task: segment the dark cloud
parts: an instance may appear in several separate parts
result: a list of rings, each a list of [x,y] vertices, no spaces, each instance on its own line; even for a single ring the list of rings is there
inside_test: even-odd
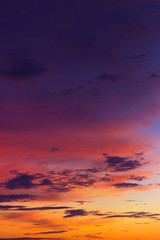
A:
[[[30,58],[25,58],[21,56],[13,55],[12,54],[9,58],[9,63],[7,67],[0,70],[0,76],[5,77],[12,80],[19,82],[26,79],[30,79],[34,78],[39,75],[41,75],[47,72],[47,69],[38,65],[38,64],[34,59]]]
[[[68,209],[72,207],[62,206],[58,206],[56,207],[32,207],[34,208],[21,207],[17,208],[17,210],[24,211],[37,211],[52,210],[59,210]]]
[[[82,209],[78,209],[74,210],[66,210],[65,213],[66,215],[63,217],[66,218],[80,216],[87,216],[88,214],[88,212]]]
[[[52,190],[58,192],[66,192],[70,191],[75,188],[80,188],[89,187],[95,184],[99,181],[100,181],[100,176],[99,178],[96,174],[97,171],[94,168],[92,172],[92,169],[65,169],[58,172],[54,172],[53,174],[53,178],[52,182],[53,184],[54,185],[50,186],[50,190]]]
[[[18,211],[38,211],[53,210],[60,210],[69,209],[72,207],[62,206],[48,207],[42,206],[44,207],[29,207],[18,205],[0,205],[0,209],[1,211],[5,210]]]
[[[124,212],[126,213],[116,214],[109,214],[105,217],[103,218],[146,218],[156,220],[158,220],[159,222],[160,218],[160,214],[147,212]]]
[[[119,77],[117,75],[107,74],[103,74],[101,75],[100,75],[96,77],[95,78],[96,82],[99,83],[107,83],[111,82],[115,83],[119,81]]]
[[[140,186],[139,184],[133,183],[119,183],[112,185],[115,186],[117,188],[132,188]]]
[[[115,169],[113,170],[116,171],[126,171],[138,168],[139,167],[142,165],[138,160],[129,160],[127,161],[126,161],[122,163]]]
[[[114,167],[125,162],[127,159],[128,161],[128,157],[124,157],[114,156],[106,156],[106,160],[107,158],[106,162],[108,165],[108,167]]]
[[[58,234],[63,233],[68,231],[62,230],[59,231],[53,231],[43,232],[31,233],[33,234],[29,233],[25,233],[24,235],[36,235],[43,234],[41,235],[45,234],[43,235],[50,234]]]
[[[144,152],[138,152],[134,154],[136,155],[135,156],[139,157],[142,156],[143,156]]]
[[[60,148],[56,147],[52,147],[54,148],[51,148],[50,152],[52,153],[60,150]]]
[[[106,214],[104,213],[102,213],[97,210],[95,211],[90,211],[90,215],[91,214],[95,216],[106,216]]]
[[[1,184],[6,188],[11,190],[20,189],[26,189],[39,188],[41,187],[46,188],[47,191],[53,191],[59,193],[63,193],[71,191],[76,188],[84,188],[93,186],[101,182],[109,182],[113,181],[106,172],[123,172],[135,169],[142,166],[143,160],[137,156],[137,159],[132,159],[128,157],[110,156],[102,154],[104,155],[106,160],[105,159],[104,165],[100,168],[92,167],[94,168],[74,169],[63,169],[59,171],[51,171],[44,174],[38,173],[30,174],[32,173],[25,173],[13,172],[17,176]],[[139,181],[145,179],[139,178],[133,179],[133,175],[130,179]],[[106,166],[107,163],[107,168]]]
[[[53,184],[50,179],[44,178],[46,179],[43,179],[41,183],[39,184],[41,185],[45,185],[43,186],[47,185],[45,186],[53,185]]]
[[[91,203],[93,201],[75,201],[73,202],[77,203],[81,205],[84,205],[86,203]]]
[[[105,156],[107,165],[108,165],[108,168],[111,168],[113,172],[123,171],[127,171],[135,169],[143,165],[142,164],[142,163],[138,157],[135,161],[135,159],[131,159],[128,157],[111,156]]]
[[[6,202],[21,201],[28,201],[36,199],[34,198],[36,197],[31,195],[25,194],[15,194],[5,195],[1,194],[0,197],[0,202]]]
[[[82,168],[81,171],[84,171],[90,173],[97,173],[102,171],[102,169],[94,168],[88,168],[83,170]]]
[[[107,177],[104,177],[100,179],[100,181],[105,182],[111,182],[112,180],[111,179]]]
[[[63,209],[61,210],[70,208],[72,207],[63,206],[59,206],[57,207],[38,207],[28,208],[26,207],[18,208],[18,210],[25,211],[37,211],[52,210],[59,210]]]
[[[8,189],[12,190],[17,189],[29,189],[34,188],[40,186],[48,186],[52,185],[52,183],[49,178],[45,178],[45,175],[40,173],[33,174],[23,173],[17,173],[16,171],[16,177],[12,179],[11,179],[5,183],[5,187]],[[43,180],[39,183],[33,183],[34,180],[38,180],[41,179]]]
[[[131,180],[142,181],[147,178],[144,176],[137,176],[131,175],[129,179]]]
[[[0,209],[1,211],[8,210],[16,210],[24,206],[16,205],[17,206],[9,205],[0,205]]]
[[[28,189],[32,188],[36,186],[36,184],[32,183],[32,179],[33,181],[36,177],[34,175],[22,174],[10,180],[6,183],[6,188],[11,189],[9,190],[20,189]]]
[[[96,235],[88,234],[84,236],[87,238],[92,239],[103,239],[103,237]]]
[[[34,238],[36,237],[32,238],[28,237],[24,237],[20,238],[18,237],[16,238],[0,238],[0,240],[57,240],[57,238]],[[60,238],[59,240],[61,240]]]

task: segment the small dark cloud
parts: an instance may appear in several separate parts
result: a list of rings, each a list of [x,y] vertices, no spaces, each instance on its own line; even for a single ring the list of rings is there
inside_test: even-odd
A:
[[[10,211],[39,211],[54,210],[59,210],[70,209],[71,207],[66,206],[62,206],[48,207],[42,206],[44,207],[29,207],[18,205],[0,205],[0,210],[2,211],[6,210],[5,211],[9,210]]]
[[[82,209],[78,209],[74,210],[66,210],[65,213],[66,215],[63,217],[66,218],[80,216],[87,216],[88,214],[88,212]]]
[[[84,205],[86,203],[91,203],[93,201],[75,201],[73,202],[77,203],[81,205]]]
[[[50,231],[44,232],[30,233],[26,233],[23,235],[36,235],[43,234],[41,235],[45,234],[43,235],[50,234],[58,234],[63,233],[68,231],[62,230],[59,231]]]
[[[139,157],[142,156],[143,156],[144,152],[138,152],[134,154],[136,155],[135,156]]]
[[[142,181],[147,178],[144,176],[137,176],[131,175],[129,179],[131,180]]]
[[[142,166],[142,164],[139,158],[135,159],[131,159],[128,157],[111,156],[106,155],[105,158],[106,158],[106,162],[108,166],[108,168],[111,168],[113,172],[123,171],[127,171],[135,169],[141,166]]]
[[[160,218],[160,214],[147,212],[124,212],[126,213],[117,214],[113,213],[115,214],[109,214],[105,217],[103,218],[146,218],[156,220],[158,220],[159,222]]]
[[[39,184],[43,186],[48,186],[53,185],[53,184],[50,179],[44,178],[46,179],[43,179],[41,183]]]
[[[97,173],[103,171],[101,169],[95,168],[87,168],[89,169],[84,169],[85,172],[92,173]],[[82,170],[83,172],[83,169]]]
[[[75,188],[76,187],[72,187],[64,186],[64,187],[60,185],[61,186],[54,186],[49,189],[55,192],[62,193],[68,192]]]
[[[5,187],[8,189],[12,190],[17,189],[29,189],[34,188],[40,186],[48,186],[52,185],[52,183],[49,178],[44,178],[45,176],[44,174],[38,173],[34,174],[22,173],[16,173],[16,177],[9,180],[5,183]],[[38,180],[40,179],[44,179],[39,183],[33,183],[34,180]]]
[[[103,74],[101,75],[100,75],[96,77],[95,76],[95,81],[98,83],[115,83],[119,81],[119,77],[117,75],[107,74]]]
[[[73,173],[74,173],[74,170],[70,169],[65,169],[63,170],[58,173],[59,175],[68,176]]]
[[[130,170],[135,169],[141,166],[141,163],[137,160],[130,160],[126,161],[122,163],[115,169],[113,170],[116,171],[126,171]]]
[[[10,210],[16,210],[24,206],[16,205],[17,206],[9,205],[0,205],[0,211],[2,211],[7,210],[5,211]]]
[[[102,239],[104,238],[100,236],[99,237],[97,233],[97,235],[88,234],[84,236],[87,238],[92,239]],[[99,234],[100,234],[100,233],[99,232]]]
[[[139,184],[133,183],[119,183],[112,185],[115,186],[117,188],[132,188],[140,186]]]
[[[107,158],[106,162],[108,165],[108,167],[114,167],[127,161],[128,159],[128,157],[124,157],[114,156],[106,156],[106,160]]]
[[[100,179],[100,181],[105,182],[111,182],[112,180],[111,179],[107,177],[104,177]]]
[[[24,58],[23,56],[19,56],[15,54],[14,54],[9,57],[9,62],[7,67],[0,70],[0,76],[13,80],[17,82],[23,81],[23,80],[35,78],[36,76],[44,74],[48,71],[45,67],[40,66],[36,61],[35,59],[29,58]]]
[[[20,238],[16,237],[18,238],[0,238],[0,240],[57,240],[57,237],[56,239],[54,238],[37,238],[33,237],[35,238],[25,237]],[[60,240],[63,238],[59,239]]]
[[[37,177],[33,175],[23,174],[21,174],[19,175],[14,178],[10,180],[6,183],[6,188],[11,189],[9,190],[20,189],[28,189],[32,188],[36,186],[36,184],[32,183],[32,179],[33,180]]]
[[[25,207],[17,208],[17,210],[24,211],[38,211],[53,210],[58,210],[69,209],[72,207],[62,206],[58,206],[56,207],[33,207],[29,208]]]
[[[28,201],[36,199],[34,198],[36,197],[31,195],[25,194],[15,194],[5,195],[1,194],[0,197],[0,202],[6,202],[21,201]]]
[[[90,211],[90,214],[97,216],[106,216],[106,214],[104,213],[102,213],[97,210],[93,211]]]
[[[51,148],[50,152],[52,153],[60,150],[60,148],[56,147],[52,147],[54,148]]]

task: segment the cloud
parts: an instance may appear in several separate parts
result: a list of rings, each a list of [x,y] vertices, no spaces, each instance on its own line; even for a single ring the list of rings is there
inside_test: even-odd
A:
[[[51,148],[50,152],[52,153],[60,150],[60,148],[56,147],[52,147],[54,148]]]
[[[44,174],[36,173],[37,174],[20,173],[16,173],[17,176],[14,178],[6,182],[5,185],[6,188],[11,190],[20,189],[30,189],[35,188],[41,186],[52,186],[53,184],[51,180],[47,178],[46,179]],[[38,179],[42,179],[42,181],[38,183],[33,183],[33,180],[37,180]]]
[[[7,67],[1,70],[0,71],[0,76],[13,80],[18,82],[22,81],[26,79],[30,79],[35,78],[35,77],[46,73],[47,71],[47,69],[38,65],[38,63],[33,59],[29,58],[25,58],[21,56],[13,55],[10,57],[9,58],[9,63]]]
[[[71,207],[66,206],[62,206],[48,207],[42,206],[44,207],[29,207],[18,205],[0,205],[0,209],[1,211],[5,210],[6,212],[6,210],[19,211],[39,211],[54,210],[59,210],[70,209]]]
[[[53,185],[53,184],[50,179],[45,178],[45,180],[44,178],[40,184],[41,185],[46,186],[44,185],[48,186]]]
[[[124,172],[121,182],[127,179],[138,181],[141,181],[145,179],[145,176],[128,175],[128,171],[136,169],[140,167],[145,163],[143,158],[139,155],[128,157],[110,156],[103,152],[103,156],[105,157],[105,161],[101,163],[101,167],[85,168],[72,168],[64,169],[57,171],[49,171],[43,174],[39,173],[28,173],[10,172],[16,174],[15,177],[1,184],[2,188],[4,186],[5,188],[10,190],[23,189],[34,189],[32,188],[41,189],[45,189],[48,193],[51,192],[61,193],[70,192],[76,189],[82,189],[87,188],[98,185],[102,185],[106,184],[111,187],[114,186],[118,188],[122,187],[124,188],[136,186],[131,183],[119,183],[121,179],[117,179],[113,172]],[[112,185],[112,181],[117,181],[114,183],[118,185]]]
[[[25,194],[15,194],[5,195],[1,194],[0,197],[0,202],[5,202],[20,201],[28,201],[36,199],[34,198],[36,197],[31,195]]]
[[[126,213],[116,214],[109,214],[105,217],[103,218],[146,218],[156,220],[158,220],[159,222],[160,218],[160,214],[147,212],[124,212]]]
[[[91,239],[89,238],[96,239],[103,239],[103,237],[96,235],[88,234],[84,236],[88,238]],[[99,234],[100,234],[100,233],[99,232]]]
[[[19,237],[15,238],[0,238],[0,240],[62,240],[62,238],[34,238],[36,237],[33,238],[28,237],[30,238],[27,237],[24,237],[20,238]]]
[[[104,74],[100,75],[96,77],[95,78],[96,82],[99,83],[107,83],[112,82],[110,83],[115,83],[119,81],[119,77],[117,75],[107,74]]]
[[[20,173],[16,173],[16,177],[9,180],[5,183],[5,187],[10,190],[21,189],[30,189],[39,187],[44,186],[48,186],[50,190],[57,192],[65,192],[70,191],[74,188],[81,187],[88,187],[93,185],[98,181],[98,177],[96,177],[94,173],[95,171],[94,169],[92,174],[90,169],[82,169],[84,170],[76,169],[65,169],[58,172],[50,172],[49,174],[49,178],[44,174],[37,173],[37,174]],[[32,182],[35,180],[39,180],[42,179],[40,182]]]
[[[45,234],[43,235],[50,234],[58,234],[63,233],[68,231],[62,230],[59,231],[51,231],[45,232],[31,233],[26,233],[23,235],[34,235]]]
[[[32,179],[33,181],[36,177],[33,175],[23,174],[19,174],[21,175],[17,176],[14,178],[10,180],[6,183],[6,188],[11,189],[9,190],[20,189],[28,189],[32,188],[36,186],[36,184],[32,183]]]
[[[17,208],[17,210],[24,211],[37,211],[52,210],[59,210],[68,209],[72,207],[62,206],[58,206],[56,207],[31,207],[29,208],[25,207],[21,207]]]
[[[64,218],[67,218],[79,216],[87,216],[88,214],[88,212],[82,209],[78,209],[74,210],[66,210],[65,212],[66,216],[65,214]]]
[[[105,182],[111,182],[112,180],[110,178],[106,177],[102,177],[100,180],[100,181]]]
[[[142,164],[142,163],[139,158],[135,159],[133,159],[133,160],[128,157],[111,156],[106,155],[105,158],[106,158],[106,162],[108,166],[108,168],[111,168],[113,172],[116,172],[127,171],[135,169],[143,165]]]
[[[81,205],[84,205],[86,203],[91,203],[93,201],[75,201],[73,202],[77,203]]]
[[[140,186],[142,186],[136,183],[117,183],[112,186],[115,186],[117,188],[132,188]]]
[[[22,207],[23,206],[17,205],[16,206],[10,205],[0,205],[0,209],[1,211],[6,210],[16,210]]]
[[[129,179],[131,180],[142,181],[147,178],[144,176],[137,176],[131,175]]]
[[[96,176],[95,169],[93,169],[93,174],[91,170],[92,169],[65,169],[58,172],[54,172],[53,174],[53,178],[52,182],[53,184],[54,185],[50,186],[50,190],[52,190],[58,192],[66,192],[70,191],[75,188],[81,188],[93,186],[95,184],[99,181],[100,181],[100,177]]]

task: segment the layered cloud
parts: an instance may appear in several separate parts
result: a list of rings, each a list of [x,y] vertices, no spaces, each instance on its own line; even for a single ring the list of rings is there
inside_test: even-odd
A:
[[[51,171],[39,173],[21,173],[17,171],[11,171],[11,175],[16,175],[5,182],[1,183],[1,188],[12,192],[19,189],[23,190],[40,189],[44,190],[45,188],[48,192],[53,192],[62,193],[74,191],[78,189],[88,188],[96,186],[112,187],[113,186],[117,188],[129,188],[136,187],[144,185],[137,182],[143,182],[148,177],[143,175],[137,175],[134,170],[139,170],[144,168],[148,163],[142,156],[142,154],[135,154],[129,157],[113,156],[103,153],[101,157],[106,159],[98,166],[96,162],[93,167],[87,168],[74,168],[62,169],[59,171]],[[29,201],[33,196],[28,195],[24,195],[20,196],[12,194],[13,195],[8,195],[8,198],[14,198],[18,197],[24,199],[28,197]],[[6,194],[6,202],[9,201]]]

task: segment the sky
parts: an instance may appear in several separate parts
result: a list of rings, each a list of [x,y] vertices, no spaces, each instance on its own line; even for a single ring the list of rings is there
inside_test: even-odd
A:
[[[154,0],[75,0],[0,0],[0,29],[1,33],[0,42],[0,240],[107,240],[158,240],[160,236],[160,210],[159,206],[160,192],[160,59],[160,0]]]

